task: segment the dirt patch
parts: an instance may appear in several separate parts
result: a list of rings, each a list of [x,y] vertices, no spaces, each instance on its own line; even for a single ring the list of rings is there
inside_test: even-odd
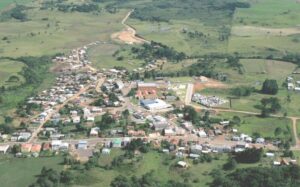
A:
[[[194,83],[194,92],[200,91],[207,88],[228,88],[228,86],[221,82],[213,79],[205,78],[204,78],[205,80],[199,80]],[[201,78],[203,79],[203,77]]]
[[[286,28],[268,28],[264,27],[246,26],[233,26],[232,29],[231,33],[232,35],[241,36],[255,36],[266,35],[279,36],[286,36],[296,34],[300,34],[300,28],[296,27]]]
[[[112,34],[111,38],[115,40],[117,40],[121,42],[123,42],[127,44],[139,44],[144,43],[144,40],[138,37],[136,37],[135,32],[135,30],[133,33],[132,29],[126,28],[128,29],[123,30],[123,31]]]
[[[131,26],[126,24],[127,19],[129,18],[131,14],[134,10],[129,11],[127,14],[123,19],[121,23],[123,26],[124,24],[125,29],[119,32],[111,34],[111,38],[118,41],[123,42],[127,44],[135,44],[148,43],[150,42],[140,37],[136,36],[136,30],[132,27]]]

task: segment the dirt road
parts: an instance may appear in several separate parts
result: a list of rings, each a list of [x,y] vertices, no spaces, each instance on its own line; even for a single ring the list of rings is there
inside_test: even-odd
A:
[[[121,23],[125,28],[122,31],[115,33],[111,35],[111,38],[114,39],[124,42],[128,44],[135,44],[150,43],[150,42],[140,37],[136,36],[136,30],[134,28],[127,24],[126,23],[127,20],[134,11],[135,10],[130,10],[122,20]]]
[[[194,89],[194,84],[189,83],[187,86],[187,88],[185,100],[185,105],[190,105]]]

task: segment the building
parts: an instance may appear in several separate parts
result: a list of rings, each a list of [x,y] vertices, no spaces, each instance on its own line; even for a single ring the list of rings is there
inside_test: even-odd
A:
[[[58,140],[53,140],[51,143],[51,147],[53,151],[55,151],[59,150],[62,143],[62,141]]]
[[[148,83],[140,82],[137,87],[138,87],[136,94],[136,97],[139,99],[157,99],[158,97],[157,93],[158,89],[157,84],[153,83]]]
[[[118,138],[116,140],[115,138],[112,142],[112,147],[117,148],[123,147],[122,146],[122,140]]]
[[[90,136],[98,136],[100,129],[99,127],[93,127],[92,129],[91,127]]]
[[[183,161],[179,161],[178,163],[177,161],[177,165],[180,167],[185,168],[187,167],[187,163]]]
[[[0,145],[0,153],[6,154],[6,153],[8,150],[10,146],[8,145]]]
[[[172,105],[168,104],[164,101],[159,99],[151,100],[153,99],[148,99],[146,100],[141,100],[140,102],[141,106],[142,106],[147,109],[151,111],[151,112],[160,111],[158,110],[172,109]]]
[[[21,147],[21,152],[26,153],[27,153],[31,152],[32,144],[22,144]]]
[[[33,146],[32,144],[31,152],[34,153],[39,153],[41,150],[42,146],[39,144],[34,144]]]
[[[101,153],[105,155],[109,155],[111,151],[109,148],[103,148],[101,152]]]
[[[80,141],[79,141],[77,145],[77,149],[87,149],[88,145],[87,141],[82,140]]]

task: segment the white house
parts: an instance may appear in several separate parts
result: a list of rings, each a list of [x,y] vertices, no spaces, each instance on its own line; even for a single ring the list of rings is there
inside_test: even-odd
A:
[[[0,145],[0,153],[6,154],[6,153],[10,146],[8,145]]]

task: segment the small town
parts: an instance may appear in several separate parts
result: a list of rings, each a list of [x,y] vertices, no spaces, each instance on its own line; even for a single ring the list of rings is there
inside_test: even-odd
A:
[[[277,151],[279,142],[266,140],[262,137],[252,137],[230,126],[231,120],[224,119],[211,125],[212,128],[198,128],[188,119],[190,114],[184,112],[184,108],[189,107],[193,103],[208,107],[219,106],[229,101],[213,96],[205,96],[198,93],[193,93],[193,85],[176,83],[165,80],[160,80],[153,82],[133,81],[128,80],[128,72],[121,69],[107,69],[97,70],[93,68],[87,58],[86,53],[88,46],[100,44],[98,41],[72,51],[68,57],[56,57],[53,61],[59,65],[60,74],[52,88],[45,90],[33,97],[28,98],[26,107],[37,104],[39,109],[28,116],[30,125],[26,128],[12,134],[1,134],[0,152],[7,153],[14,147],[18,146],[20,152],[14,153],[18,157],[37,157],[41,154],[49,154],[49,152],[68,152],[80,161],[87,161],[97,150],[104,154],[109,154],[111,148],[120,148],[125,147],[133,140],[140,139],[145,143],[153,143],[158,147],[163,140],[169,143],[170,147],[163,147],[159,150],[165,153],[197,160],[201,154],[212,154],[234,152],[241,152],[248,148],[266,148]],[[291,159],[287,162],[282,162],[271,152],[267,152],[266,156],[273,158],[273,165],[288,164],[296,163],[296,160]],[[183,102],[176,94],[180,89],[187,90]],[[178,165],[182,167],[187,167],[185,162],[179,160]],[[113,123],[125,123],[125,126],[114,127]]]

